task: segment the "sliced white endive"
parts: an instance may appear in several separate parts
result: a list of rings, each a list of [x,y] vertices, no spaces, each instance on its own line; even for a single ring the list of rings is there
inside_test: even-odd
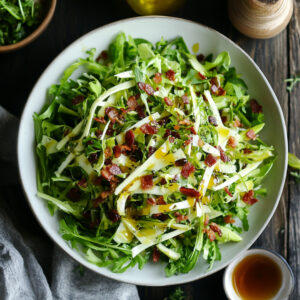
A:
[[[235,189],[237,193],[246,192],[253,189],[254,185],[252,180],[249,180],[245,182],[242,182],[236,185],[236,189]]]
[[[83,133],[81,137],[81,139],[82,139],[90,134],[89,133],[93,118],[96,110],[99,105],[100,104],[107,98],[111,95],[116,93],[122,90],[125,90],[135,86],[136,83],[135,80],[130,80],[115,86],[111,88],[106,91],[94,101],[90,109],[86,125]]]
[[[100,138],[100,140],[104,140],[106,133],[110,124],[110,119],[105,126],[102,134]]]
[[[177,252],[173,251],[175,250],[170,249],[163,245],[164,244],[158,243],[156,247],[163,253],[170,258],[174,260],[178,260],[179,259],[181,255]]]
[[[217,170],[222,173],[227,174],[231,174],[236,173],[236,166],[234,164],[226,163],[223,162],[219,160],[216,169]]]
[[[215,117],[217,122],[218,126],[224,126],[222,120],[220,116],[219,111],[209,91],[210,90],[206,90],[205,92],[204,90],[204,94],[209,103],[210,107],[214,117]]]
[[[202,145],[202,148],[204,152],[212,154],[216,156],[219,156],[220,154],[219,150],[207,143],[204,143],[203,147]]]
[[[93,167],[92,166],[84,154],[80,154],[82,155],[76,156],[75,160],[75,164],[76,164],[80,167],[89,175],[91,175],[94,171]]]
[[[133,78],[135,77],[133,71],[131,70],[127,71],[126,71],[116,74],[117,75],[113,75],[118,78]]]
[[[71,132],[70,132],[63,138],[58,142],[56,146],[57,150],[60,150],[64,147],[67,142],[71,140],[71,139],[79,134],[82,127],[84,121],[82,120],[73,128]]]
[[[121,193],[117,201],[117,210],[119,214],[119,215],[124,216],[125,216],[125,209],[127,198],[129,197],[130,193],[126,192],[122,192],[124,193]]]
[[[166,195],[171,194],[177,191],[179,191],[180,186],[176,183],[173,183],[167,186],[153,186],[152,188],[145,190],[141,189],[140,186],[136,187],[135,183],[127,190],[133,193],[131,194],[146,194],[144,193],[155,195]]]
[[[55,173],[55,174],[58,178],[63,171],[71,162],[75,158],[75,154],[73,153],[69,153],[68,155],[59,167]]]
[[[207,72],[206,71],[206,70],[202,64],[194,57],[191,57],[189,60],[189,62],[194,69],[199,72],[203,75],[205,76]]]
[[[146,249],[152,246],[157,244],[175,237],[186,232],[187,231],[191,229],[191,228],[187,230],[180,230],[180,229],[164,234],[157,240],[149,244],[141,244],[132,248],[132,257],[134,257]]]
[[[228,186],[244,177],[250,173],[252,171],[258,167],[262,162],[262,161],[259,162],[251,164],[249,164],[246,168],[242,170],[232,177],[219,185],[212,187],[211,189],[215,191],[222,189],[227,186]]]
[[[199,186],[199,191],[202,197],[204,197],[206,193],[210,180],[216,164],[210,167],[206,167],[203,177],[203,178]]]
[[[199,106],[197,105],[197,101],[196,96],[194,91],[193,86],[189,86],[190,90],[191,96],[193,107],[193,112],[195,120],[194,127],[195,131],[198,132],[200,124],[200,119]]]
[[[107,101],[100,103],[99,106],[101,106],[101,107],[98,112],[97,115],[99,117],[104,117],[105,113],[105,109],[110,106],[114,104],[116,101],[116,97],[117,99],[116,95],[118,94],[114,94],[110,95],[108,99],[107,100]]]
[[[133,237],[133,235],[131,231],[125,226],[124,225],[122,221],[121,221],[114,235],[113,240],[117,243],[129,243],[132,241]]]
[[[122,218],[122,222],[124,223],[125,227],[127,227],[129,231],[131,231],[134,236],[143,244],[147,245],[151,244],[155,241],[157,237],[163,234],[164,230],[164,228],[160,228],[144,229],[138,230],[137,227],[137,223],[135,220],[127,218]]]
[[[143,119],[126,129],[126,131],[130,130],[134,128],[139,128],[143,125],[147,123],[152,122],[160,118],[160,114],[157,112]],[[122,132],[116,136],[116,140],[118,144],[123,144],[125,140],[125,132]]]
[[[40,144],[44,146],[46,149],[46,155],[52,154],[58,152],[57,145],[57,141],[49,136],[44,135],[43,134],[42,139]]]
[[[155,166],[161,163],[161,158],[165,157],[169,151],[170,149],[170,145],[168,139],[157,151],[146,160],[143,164],[138,167],[117,187],[115,191],[115,195],[117,195],[125,188],[130,185],[133,180],[139,177],[147,170],[153,170]]]
[[[143,208],[140,213],[142,215],[151,215],[161,213],[165,213],[182,209],[190,208],[194,206],[195,202],[195,199],[193,198],[189,198],[189,199],[175,203],[171,204],[158,205],[150,206]]]

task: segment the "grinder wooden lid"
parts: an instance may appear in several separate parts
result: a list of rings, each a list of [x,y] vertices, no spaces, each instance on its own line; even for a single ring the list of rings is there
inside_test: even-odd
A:
[[[259,38],[261,39],[270,38],[281,32],[288,24],[291,18],[293,10],[293,0],[228,0],[228,11],[229,17],[232,23],[236,28],[238,30],[245,35],[254,38]]]

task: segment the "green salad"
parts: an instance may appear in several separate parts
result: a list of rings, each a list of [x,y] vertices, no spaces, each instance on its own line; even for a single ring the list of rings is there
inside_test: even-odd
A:
[[[165,262],[165,272],[167,276],[188,272],[193,269],[201,256],[208,264],[208,269],[212,268],[214,261],[221,259],[219,244],[241,242],[240,232],[249,228],[247,217],[250,206],[257,202],[257,198],[267,193],[261,182],[271,168],[274,160],[274,149],[263,142],[258,135],[264,126],[262,106],[247,93],[247,86],[231,65],[230,55],[225,51],[216,56],[191,55],[182,37],[169,41],[162,39],[154,45],[145,39],[135,39],[120,32],[106,51],[95,58],[95,49],[88,51],[86,58],[79,59],[66,69],[59,83],[50,87],[46,105],[39,114],[34,114],[36,142],[38,196],[47,201],[50,212],[60,214],[60,234],[89,261],[101,267],[107,266],[114,272],[123,272],[128,268],[137,265],[140,270],[146,262]]]

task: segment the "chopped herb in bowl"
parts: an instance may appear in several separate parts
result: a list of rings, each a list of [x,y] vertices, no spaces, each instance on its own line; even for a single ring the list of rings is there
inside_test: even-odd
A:
[[[0,0],[0,46],[15,44],[22,40],[32,33],[37,27],[41,21],[41,6],[38,1],[30,0]]]

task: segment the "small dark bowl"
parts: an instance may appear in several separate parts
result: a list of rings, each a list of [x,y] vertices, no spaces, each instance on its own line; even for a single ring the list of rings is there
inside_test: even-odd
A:
[[[8,52],[17,50],[27,45],[33,41],[43,32],[50,22],[53,16],[55,9],[57,0],[41,0],[41,5],[42,3],[44,13],[43,14],[43,19],[42,21],[34,31],[25,38],[22,40],[14,44],[2,46],[0,46],[0,53]]]

